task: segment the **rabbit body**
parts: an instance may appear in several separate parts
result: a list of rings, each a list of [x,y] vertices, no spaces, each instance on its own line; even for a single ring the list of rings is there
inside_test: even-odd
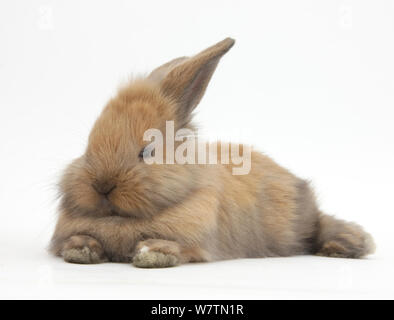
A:
[[[233,45],[234,41],[228,38],[190,58],[184,57],[173,60],[156,69],[145,79],[136,80],[118,92],[117,96],[110,100],[93,127],[85,154],[71,163],[66,170],[60,183],[61,202],[58,221],[50,246],[51,252],[69,262],[79,263],[122,262],[133,262],[136,267],[167,267],[189,262],[200,262],[227,259],[317,254],[326,256],[358,258],[374,251],[373,239],[357,225],[340,220],[320,212],[309,184],[278,165],[268,157],[254,150],[251,154],[251,171],[244,175],[233,175],[234,164],[146,164],[139,156],[146,146],[143,133],[152,127],[166,133],[166,121],[173,120],[176,128],[194,129],[191,119],[191,113],[199,102],[220,59]],[[222,157],[229,151],[218,150]]]

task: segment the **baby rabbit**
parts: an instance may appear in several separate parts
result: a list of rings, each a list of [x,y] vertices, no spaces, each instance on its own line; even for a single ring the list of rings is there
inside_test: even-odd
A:
[[[176,129],[184,128],[195,130],[191,120],[192,112],[201,100],[220,59],[234,45],[234,40],[228,38],[194,56],[177,58],[157,68],[146,78],[133,81],[110,100],[97,120],[90,134],[86,151],[83,155],[72,162],[65,171],[60,183],[61,200],[58,220],[49,251],[70,263],[132,262],[136,267],[152,268],[169,267],[189,262],[202,262],[226,259],[285,256],[309,254],[333,257],[360,258],[375,251],[372,237],[358,225],[340,220],[321,212],[317,206],[313,192],[307,182],[297,177],[261,153],[251,151],[251,169],[248,174],[240,175],[231,174],[235,164],[146,163],[145,159],[148,152],[144,134],[148,129],[155,128],[166,134],[166,122],[172,120]],[[224,149],[219,152],[222,156],[230,151]]]

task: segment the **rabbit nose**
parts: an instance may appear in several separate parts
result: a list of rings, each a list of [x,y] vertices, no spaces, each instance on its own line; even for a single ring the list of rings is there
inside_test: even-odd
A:
[[[116,188],[116,184],[108,181],[103,181],[105,182],[94,182],[92,185],[93,188],[101,195],[107,196]]]

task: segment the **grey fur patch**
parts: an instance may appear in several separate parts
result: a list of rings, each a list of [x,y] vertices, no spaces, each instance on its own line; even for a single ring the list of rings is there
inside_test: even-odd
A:
[[[297,236],[296,246],[293,249],[293,254],[309,254],[315,251],[315,246],[318,230],[319,213],[314,193],[308,181],[298,179],[296,186],[297,190],[296,205],[296,213],[294,221],[294,230]]]

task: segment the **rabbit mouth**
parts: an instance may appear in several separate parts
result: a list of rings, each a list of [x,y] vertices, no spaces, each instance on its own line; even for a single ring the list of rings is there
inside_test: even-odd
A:
[[[115,205],[109,200],[106,200],[106,202],[104,210],[106,210],[107,211],[109,216],[113,216],[127,218],[136,218],[139,217],[131,212],[128,212],[124,210],[121,209]]]
[[[111,202],[111,200],[106,197],[103,197],[100,202],[99,205],[99,210],[102,211],[106,212],[109,216],[125,216],[125,214],[116,206]]]
[[[112,208],[109,213],[110,216],[125,217],[125,218],[132,217],[132,215],[126,213],[120,210],[119,210]]]

